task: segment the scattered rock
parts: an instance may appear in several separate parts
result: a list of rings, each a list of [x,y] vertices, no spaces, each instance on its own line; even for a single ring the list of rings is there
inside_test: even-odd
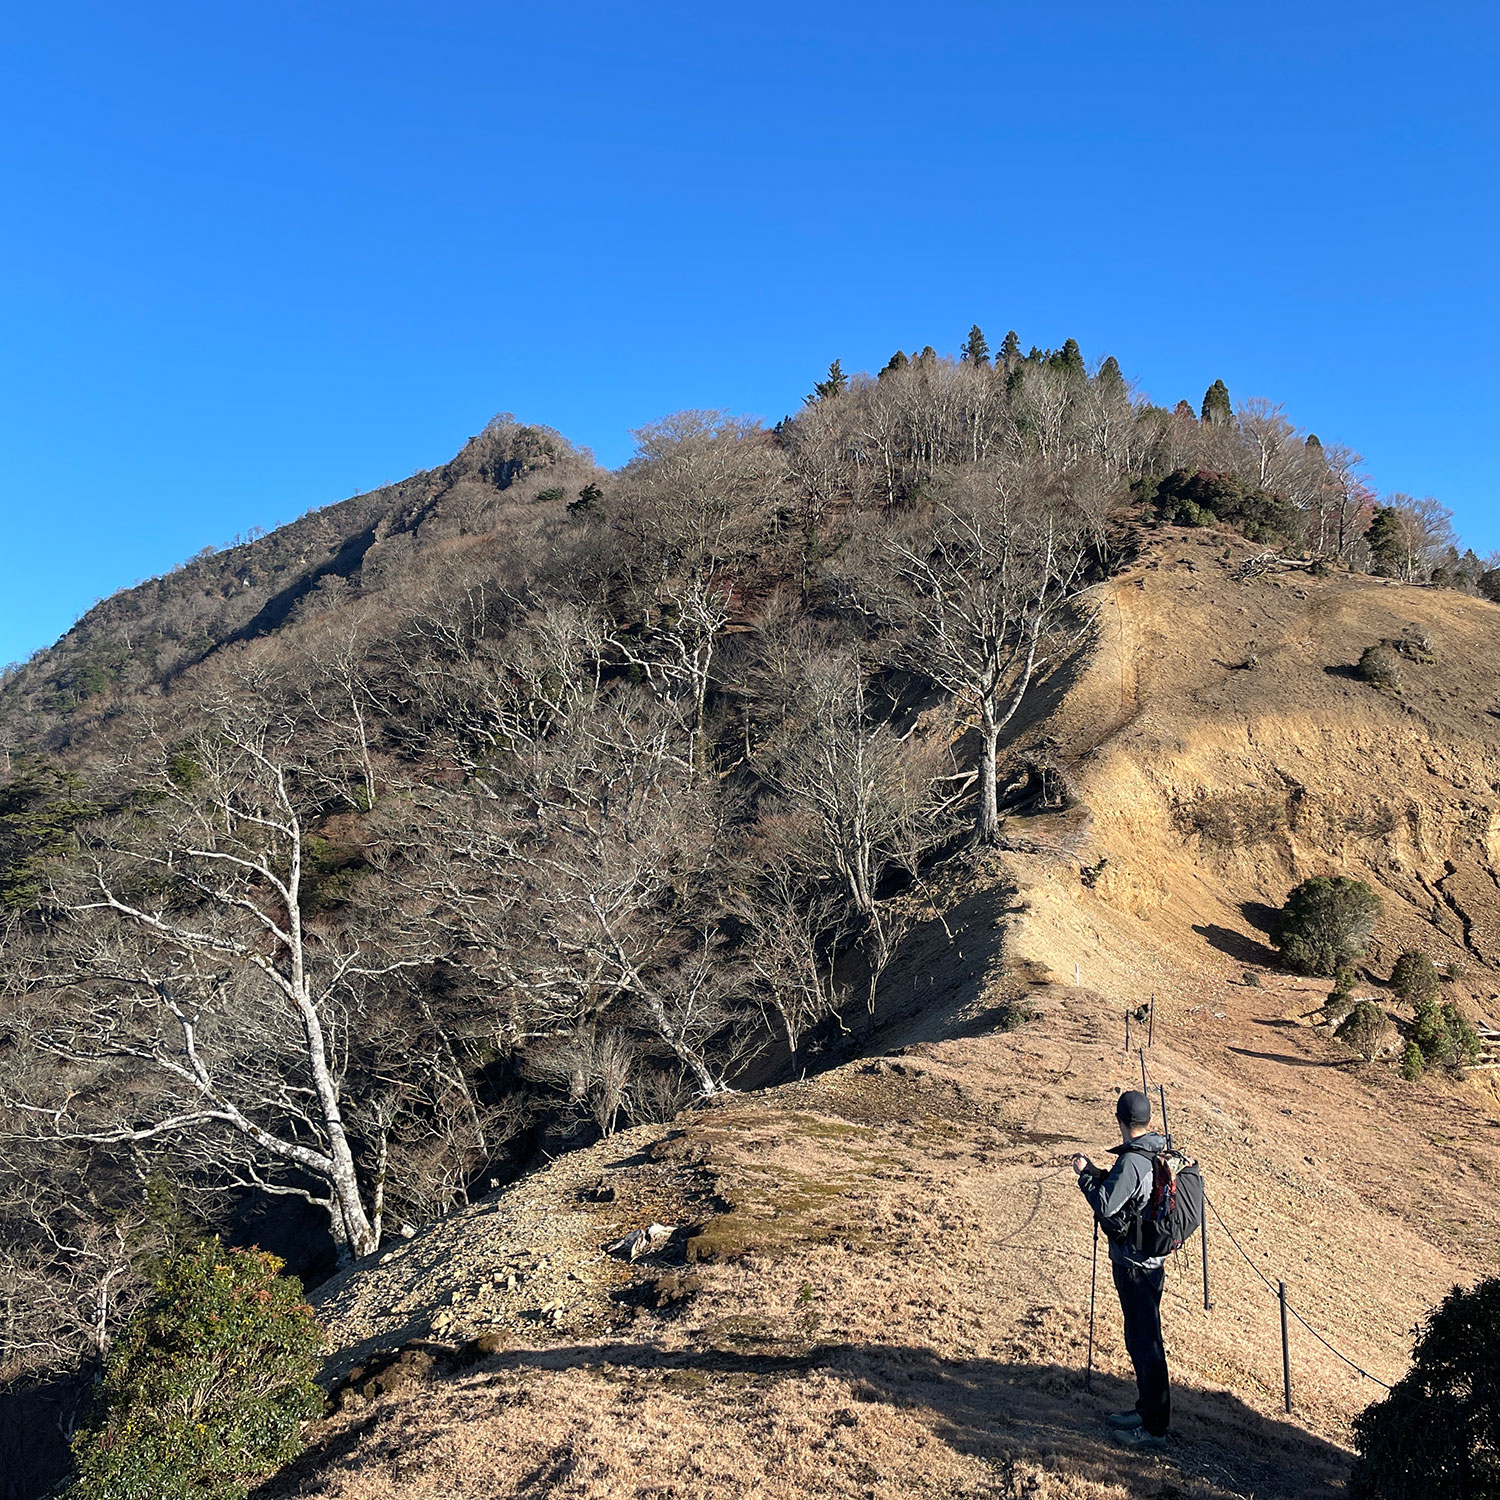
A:
[[[633,1261],[664,1246],[675,1232],[675,1226],[668,1226],[654,1222],[645,1228],[634,1231],[606,1247],[609,1254]]]

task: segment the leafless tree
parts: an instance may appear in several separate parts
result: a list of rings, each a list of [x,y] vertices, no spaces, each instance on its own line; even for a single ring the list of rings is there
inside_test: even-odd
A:
[[[363,947],[358,937],[309,920],[307,911],[316,862],[304,789],[317,781],[286,722],[224,701],[180,749],[149,738],[137,763],[120,769],[140,787],[115,813],[82,830],[78,857],[58,875],[49,900],[54,919],[43,927],[17,978],[33,996],[45,995],[28,1042],[72,1066],[80,1082],[61,1099],[12,1099],[51,1138],[104,1146],[162,1144],[221,1183],[303,1198],[325,1212],[336,1242],[354,1256],[369,1254],[380,1242],[379,1171],[363,1182],[346,1117],[345,1080],[354,1023],[368,981],[415,959]]]
[[[1019,709],[1034,681],[1082,640],[1092,617],[1085,603],[1087,532],[1078,511],[1059,496],[1055,485],[1020,468],[995,468],[954,479],[931,524],[891,533],[881,542],[890,576],[910,626],[901,635],[900,657],[972,712],[980,737],[975,840],[986,844],[998,837],[997,767],[1000,736]]]

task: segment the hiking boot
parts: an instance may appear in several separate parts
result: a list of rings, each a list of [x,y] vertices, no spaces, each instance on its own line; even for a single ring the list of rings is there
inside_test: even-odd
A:
[[[1130,1429],[1116,1430],[1111,1435],[1117,1444],[1136,1451],[1151,1452],[1164,1452],[1167,1445],[1165,1436],[1152,1434],[1146,1431],[1142,1425]]]
[[[1118,1431],[1129,1431],[1142,1427],[1142,1419],[1139,1413],[1133,1409],[1128,1411],[1108,1413],[1105,1419],[1109,1427]]]

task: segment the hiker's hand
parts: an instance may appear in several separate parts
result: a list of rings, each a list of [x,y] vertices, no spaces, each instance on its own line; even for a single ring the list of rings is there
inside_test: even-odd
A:
[[[1081,1154],[1075,1154],[1071,1160],[1071,1165],[1076,1175],[1081,1175],[1085,1172],[1092,1170],[1092,1164],[1088,1158]]]

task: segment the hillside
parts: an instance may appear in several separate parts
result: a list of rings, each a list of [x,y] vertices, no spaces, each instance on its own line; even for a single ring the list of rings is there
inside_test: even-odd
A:
[[[1361,874],[1385,899],[1361,992],[1378,994],[1397,950],[1415,942],[1461,971],[1451,987],[1476,1017],[1496,1012],[1500,715],[1493,684],[1500,610],[1470,597],[1350,576],[1233,578],[1247,544],[1202,531],[1161,533],[1101,594],[1099,639],[1086,664],[1033,712],[1016,750],[1043,753],[1067,781],[1070,806],[1008,819],[1001,855],[943,878],[936,918],[915,931],[884,978],[879,1055],[630,1130],[566,1157],[327,1284],[317,1298],[337,1345],[331,1373],[359,1375],[304,1457],[265,1496],[503,1496],[1308,1496],[1341,1491],[1350,1420],[1379,1390],[1293,1325],[1294,1416],[1282,1415],[1276,1302],[1215,1221],[1209,1231],[1213,1310],[1204,1311],[1196,1257],[1170,1271],[1164,1312],[1177,1395],[1176,1444],[1168,1461],[1131,1460],[1103,1442],[1098,1414],[1123,1402],[1129,1377],[1107,1275],[1100,1287],[1096,1395],[1080,1388],[1089,1312],[1089,1222],[1066,1162],[1075,1149],[1102,1156],[1116,1091],[1139,1080],[1139,1059],[1122,1049],[1125,1010],[1156,997],[1150,1078],[1165,1085],[1173,1133],[1202,1160],[1213,1200],[1249,1258],[1348,1359],[1388,1382],[1402,1371],[1413,1325],[1450,1285],[1493,1272],[1500,1217],[1500,1124],[1485,1082],[1404,1084],[1388,1065],[1360,1063],[1314,1021],[1328,985],[1275,969],[1264,916],[1311,873]],[[1376,692],[1348,670],[1366,645],[1417,633],[1428,643],[1397,694]],[[665,1246],[632,1266],[604,1252],[611,1240],[654,1221],[677,1227]],[[393,1371],[376,1350],[409,1347]]]
[[[194,672],[227,650],[284,634],[330,613],[345,615],[359,602],[388,608],[420,587],[427,569],[480,538],[503,537],[515,550],[538,550],[579,489],[599,473],[588,454],[575,449],[553,431],[498,417],[447,463],[399,482],[310,512],[277,530],[194,558],[169,574],[121,590],[90,609],[56,644],[14,668],[0,683],[0,750],[76,747],[129,705],[191,681]]]

